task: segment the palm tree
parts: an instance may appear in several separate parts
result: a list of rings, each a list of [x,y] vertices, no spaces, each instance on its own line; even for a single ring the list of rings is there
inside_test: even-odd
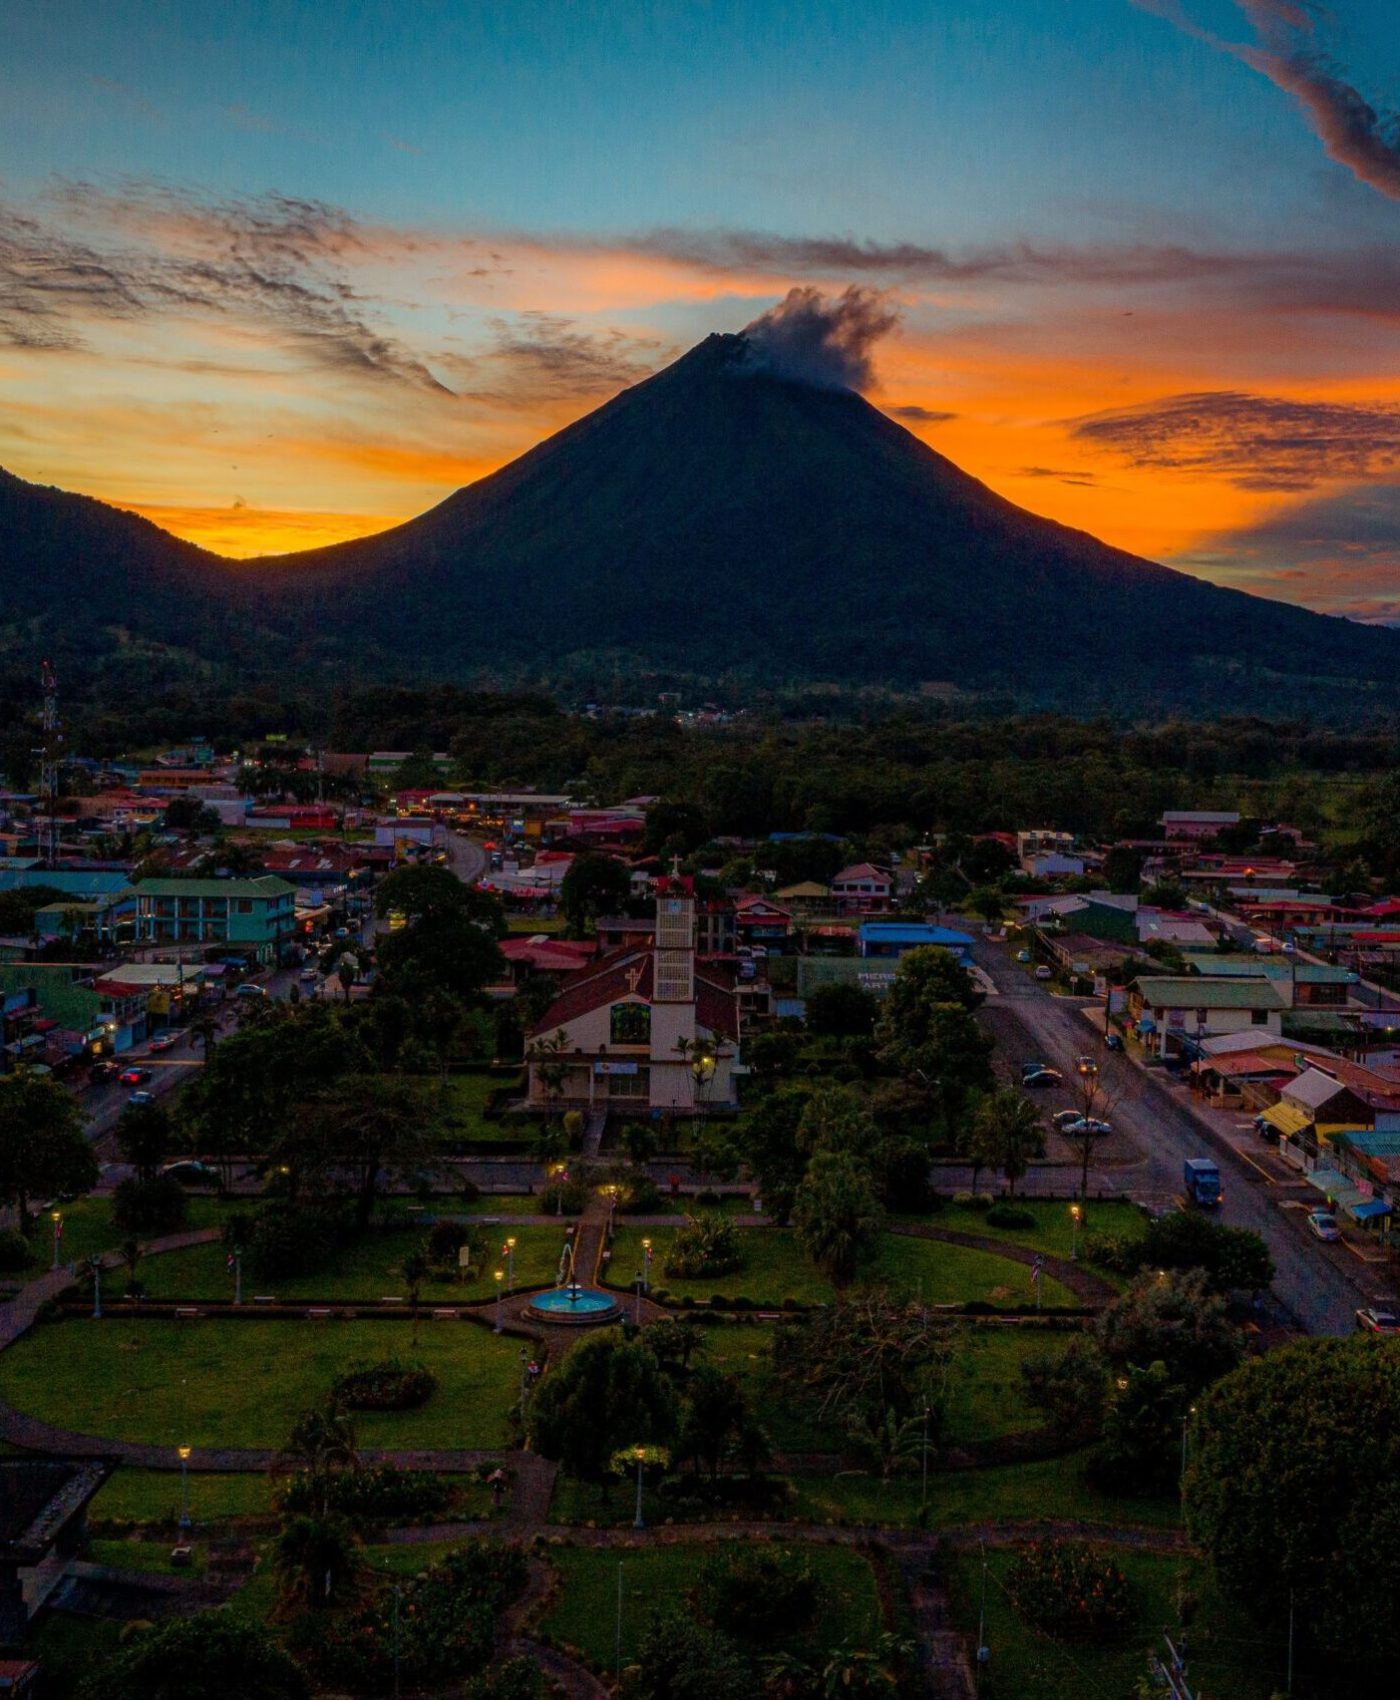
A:
[[[295,1515],[285,1522],[274,1549],[274,1566],[279,1579],[284,1603],[304,1609],[325,1609],[338,1603],[352,1587],[361,1567],[358,1535],[349,1520],[333,1513]]]
[[[192,1041],[196,1040],[201,1044],[205,1063],[209,1062],[219,1036],[219,1027],[217,1018],[212,1009],[200,1008],[189,1022],[189,1033]]]
[[[324,1517],[328,1511],[332,1480],[340,1473],[358,1471],[360,1464],[353,1421],[342,1405],[329,1401],[325,1406],[308,1409],[298,1417],[284,1447],[275,1455],[271,1468],[274,1474],[298,1473],[306,1477],[311,1500],[313,1517]]]
[[[978,1105],[973,1121],[970,1156],[974,1166],[974,1191],[976,1170],[984,1164],[998,1168],[1006,1176],[1008,1196],[1014,1197],[1015,1184],[1026,1174],[1031,1158],[1042,1152],[1044,1140],[1040,1116],[1027,1098],[1013,1088],[1002,1088],[985,1095]]]

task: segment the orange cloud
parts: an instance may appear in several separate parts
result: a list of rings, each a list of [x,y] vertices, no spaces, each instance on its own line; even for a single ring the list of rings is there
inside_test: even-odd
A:
[[[259,509],[250,507],[222,508],[182,507],[118,502],[114,505],[140,515],[178,537],[225,557],[246,558],[312,549],[359,538],[387,529],[403,516],[394,515]]]

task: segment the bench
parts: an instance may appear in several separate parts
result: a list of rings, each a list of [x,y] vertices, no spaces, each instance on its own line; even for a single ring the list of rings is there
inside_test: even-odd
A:
[[[306,1312],[306,1316],[310,1319],[329,1319],[333,1314],[331,1309],[327,1307],[310,1307]]]
[[[177,1307],[175,1311],[175,1315],[177,1319],[196,1319],[202,1316],[203,1312],[199,1309],[195,1307]]]
[[[458,1319],[459,1313],[455,1308],[434,1308],[431,1314],[434,1319],[443,1320]]]
[[[255,1295],[252,1301],[256,1304],[275,1304],[279,1302],[275,1295]]]
[[[382,1305],[401,1305],[405,1303],[405,1299],[399,1295],[386,1295],[380,1297],[378,1302]]]

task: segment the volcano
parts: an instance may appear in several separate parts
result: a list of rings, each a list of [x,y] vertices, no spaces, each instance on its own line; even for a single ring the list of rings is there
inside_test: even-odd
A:
[[[967,691],[1062,709],[1197,712],[1224,707],[1295,711],[1317,699],[1383,708],[1400,674],[1400,635],[1226,589],[1133,556],[1007,502],[850,390],[794,381],[764,365],[744,335],[713,335],[670,366],[414,520],[368,539],[254,563],[222,561],[101,505],[45,491],[44,558],[63,542],[54,502],[82,504],[86,621],[154,640],[198,643],[182,583],[218,645],[209,659],[250,669],[348,669],[363,681],[647,674],[711,680]],[[0,545],[0,589],[13,609],[43,617],[43,580],[9,480]],[[92,536],[94,509],[123,524],[117,561]]]

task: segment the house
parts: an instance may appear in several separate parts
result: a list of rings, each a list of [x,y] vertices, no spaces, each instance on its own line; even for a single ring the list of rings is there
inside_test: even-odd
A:
[[[1347,1005],[1349,988],[1359,983],[1357,973],[1343,967],[1298,960],[1296,952],[1284,956],[1207,955],[1198,959],[1199,971],[1215,978],[1266,979],[1289,994],[1292,1008],[1343,1008]]]
[[[791,935],[793,918],[791,912],[764,896],[747,896],[739,899],[734,906],[735,929],[738,944],[749,947],[760,946],[771,952],[782,954]]]
[[[830,888],[816,881],[803,881],[773,892],[774,899],[785,907],[795,920],[801,920],[830,911],[832,900]]]
[[[692,1113],[736,1108],[735,1069],[738,1062],[739,1006],[733,981],[718,968],[696,961],[694,881],[673,875],[657,881],[656,912],[651,937],[626,944],[570,978],[528,1037],[528,1105],[540,1111],[557,1104],[615,1109],[622,1113],[677,1111]]]
[[[868,862],[842,868],[831,880],[831,893],[837,912],[843,914],[870,914],[886,912],[891,906],[894,884],[892,874]]]
[[[1267,980],[1212,979],[1207,976],[1152,977],[1142,976],[1129,987],[1128,1009],[1140,1038],[1163,1059],[1197,1053],[1202,1037],[1255,1029],[1280,1036],[1283,1011],[1289,1007],[1288,996]]]
[[[1016,857],[1022,872],[1035,877],[1051,878],[1083,875],[1086,864],[1083,857],[1074,853],[1075,834],[1045,829],[1016,833]]]
[[[863,958],[897,958],[912,950],[927,947],[935,947],[950,951],[964,967],[970,962],[974,940],[968,934],[937,925],[915,922],[865,921],[858,927],[858,955]]]
[[[1238,812],[1169,810],[1164,812],[1161,818],[1163,838],[1170,841],[1197,841],[1216,837],[1221,831],[1238,825],[1241,818]]]
[[[12,1055],[55,1068],[128,1048],[146,1036],[146,994],[131,987],[98,989],[95,969],[79,964],[51,963],[0,963],[0,998],[8,1004],[14,995],[28,992],[26,1031]]]
[[[262,962],[274,962],[294,934],[296,886],[272,874],[250,879],[145,879],[137,886],[137,939],[146,944],[219,944],[234,947]]]

